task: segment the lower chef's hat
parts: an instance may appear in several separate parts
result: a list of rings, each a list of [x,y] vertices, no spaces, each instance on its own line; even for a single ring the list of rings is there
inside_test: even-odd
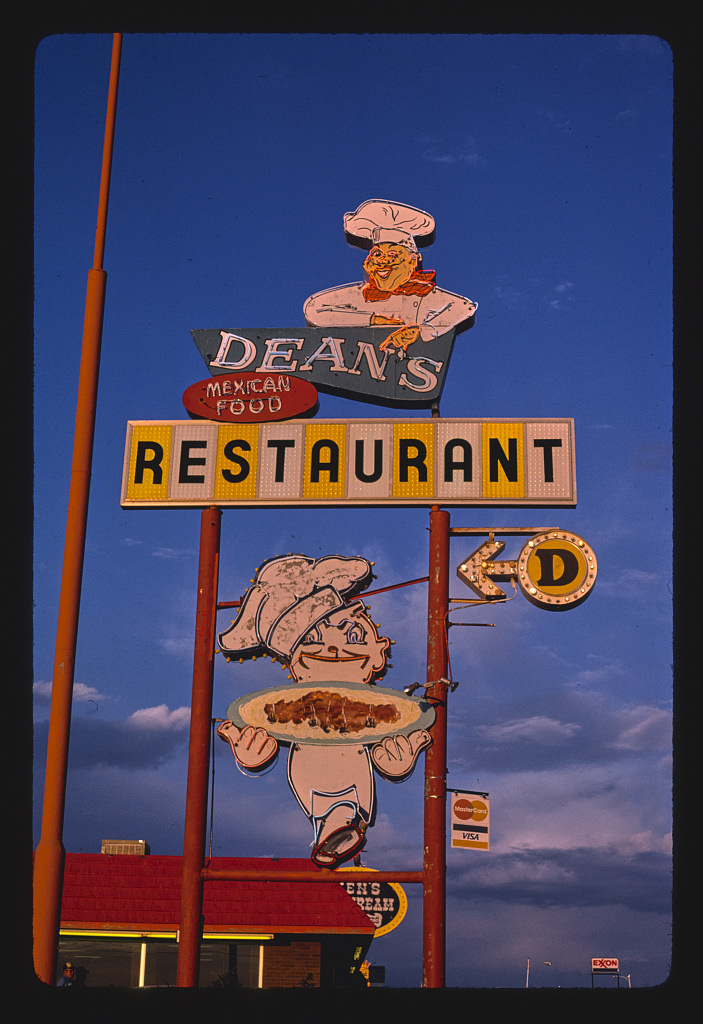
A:
[[[285,555],[270,560],[257,570],[253,584],[246,592],[236,619],[218,638],[222,652],[249,656],[262,651],[267,651],[285,660],[289,659],[295,647],[313,626],[327,616],[347,604],[347,597],[362,590],[371,579],[371,565],[364,557],[326,556],[317,560],[303,555]]]

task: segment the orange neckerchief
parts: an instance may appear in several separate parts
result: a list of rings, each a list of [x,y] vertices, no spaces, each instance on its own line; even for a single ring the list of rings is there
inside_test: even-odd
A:
[[[410,294],[427,295],[435,286],[435,270],[416,271],[408,281],[392,291],[379,290],[370,280],[364,287],[363,296],[365,301],[379,301],[387,298],[394,294]]]

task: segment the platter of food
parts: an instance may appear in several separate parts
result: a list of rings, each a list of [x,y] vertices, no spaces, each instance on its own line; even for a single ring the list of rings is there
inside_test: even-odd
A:
[[[250,726],[263,729],[284,745],[298,742],[311,743],[371,744],[389,736],[400,734],[407,735],[417,730],[430,728],[435,719],[435,713],[428,701],[409,696],[401,691],[358,683],[338,683],[329,682],[270,688],[243,695],[230,704],[227,713],[229,719],[239,728]]]

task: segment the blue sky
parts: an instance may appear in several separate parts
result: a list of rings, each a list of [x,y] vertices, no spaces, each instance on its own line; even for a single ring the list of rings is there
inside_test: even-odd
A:
[[[575,418],[578,506],[574,509],[453,509],[451,526],[568,527],[589,541],[598,556],[599,577],[590,600],[567,614],[551,615],[518,598],[496,607],[454,610],[453,622],[493,622],[494,628],[451,629],[450,663],[459,685],[449,702],[449,786],[491,793],[491,852],[448,851],[448,986],[522,987],[528,956],[534,986],[590,986],[590,957],[616,956],[636,987],[666,979],[671,957],[672,502],[671,497],[672,335],[672,55],[666,43],[650,35],[292,35],[127,34],[124,38],[105,260],[108,278],[93,472],[76,671],[64,839],[68,851],[98,852],[101,838],[145,838],[155,853],[181,853],[200,516],[193,510],[123,511],[119,499],[127,420],[187,418],[181,393],[207,373],[189,333],[192,328],[303,326],[302,304],[313,292],[361,278],[361,254],[343,239],[342,216],[368,198],[393,199],[425,209],[437,219],[437,239],[423,257],[442,287],[479,301],[476,325],[456,342],[440,407],[442,417]],[[110,35],[50,35],[37,48],[35,87],[35,842],[39,835],[44,761],[86,282],[93,252],[111,44]],[[379,588],[427,574],[427,509],[228,510],[223,514],[220,600],[237,600],[264,559],[289,552],[362,555],[374,561]],[[306,856],[311,836],[287,786],[283,763],[262,779],[244,779],[221,743],[216,744],[213,852],[221,855]],[[363,857],[368,867],[410,869],[422,864],[422,779],[420,771],[400,787],[378,782],[378,817]],[[398,688],[424,676],[426,589],[420,584],[374,597],[371,614],[396,645],[386,684]],[[410,887],[407,921],[371,947],[391,986],[416,987],[422,979],[420,894]],[[279,681],[271,664],[229,665],[217,662],[213,715],[222,715],[235,696]],[[387,409],[321,394],[320,418],[389,418]],[[452,539],[451,572],[472,551],[471,540]],[[453,576],[451,597],[470,596]]]

